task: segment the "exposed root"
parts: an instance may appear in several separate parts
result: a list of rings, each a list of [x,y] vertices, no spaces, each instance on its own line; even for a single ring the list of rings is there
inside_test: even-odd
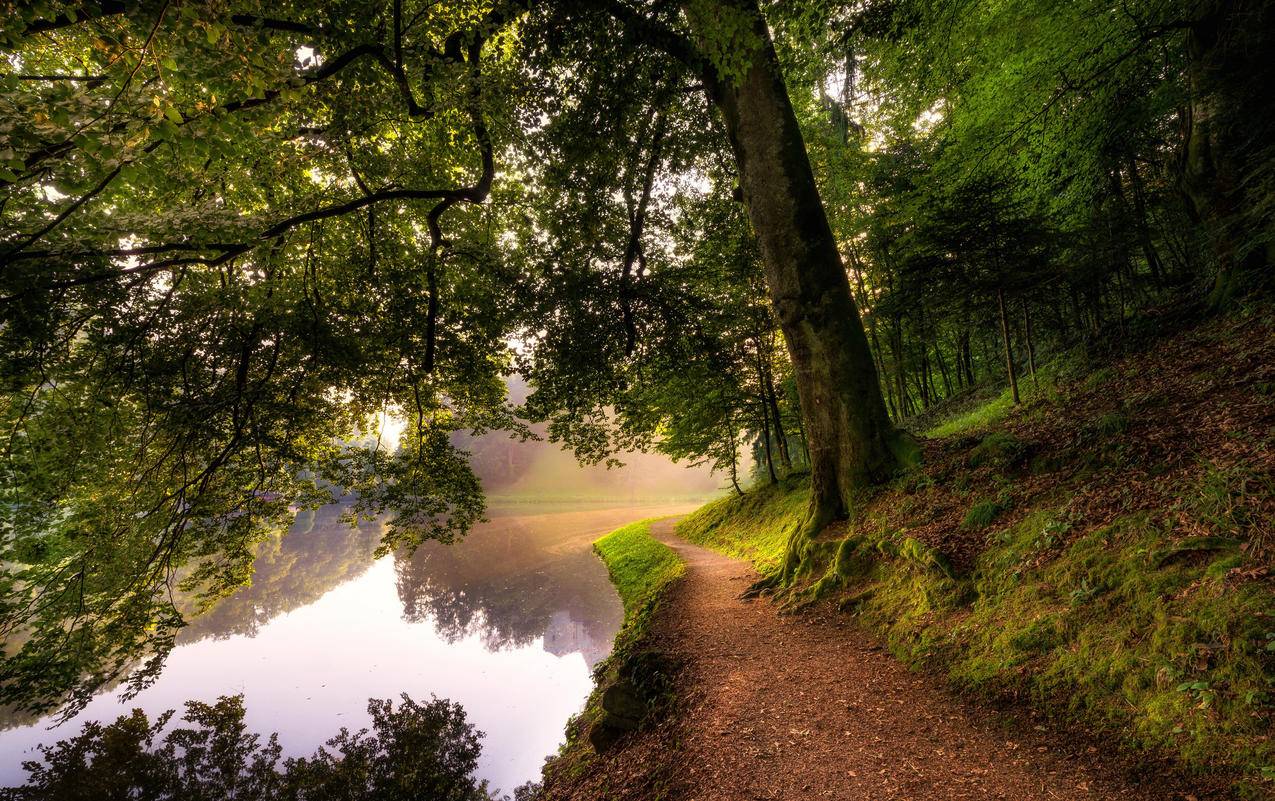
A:
[[[742,600],[751,600],[773,591],[781,585],[782,577],[782,573],[776,572],[764,576],[753,583],[737,597]]]
[[[795,579],[804,559],[806,547],[835,517],[835,511],[832,504],[820,502],[818,499],[812,498],[810,508],[801,523],[794,526],[788,536],[783,567],[780,576],[780,583],[785,586],[790,585]]]

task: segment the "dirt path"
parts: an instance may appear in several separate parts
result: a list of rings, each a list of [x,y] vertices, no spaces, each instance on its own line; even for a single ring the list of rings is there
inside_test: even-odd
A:
[[[953,699],[935,678],[912,673],[885,653],[848,619],[839,615],[780,616],[768,601],[742,602],[737,596],[755,576],[747,565],[676,539],[671,520],[653,526],[653,534],[681,553],[689,573],[673,590],[653,631],[657,647],[686,660],[677,687],[684,705],[676,718],[607,760],[611,775],[588,792],[599,798],[633,797],[628,791],[646,775],[646,797],[695,800],[832,799],[884,801],[888,799],[1201,799],[1212,795],[1168,786],[1157,776],[1134,782],[1123,765],[1094,746],[1073,741],[1032,723],[1008,723],[997,713]],[[648,777],[664,770],[654,783]]]

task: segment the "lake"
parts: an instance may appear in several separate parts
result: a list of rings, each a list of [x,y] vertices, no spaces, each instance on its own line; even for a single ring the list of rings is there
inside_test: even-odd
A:
[[[475,727],[485,732],[479,776],[504,791],[538,777],[544,758],[558,749],[567,719],[580,710],[591,688],[591,667],[606,656],[622,620],[622,606],[590,542],[633,519],[688,512],[695,503],[608,506],[600,503],[557,505],[528,503],[496,507],[459,545],[425,544],[414,553],[372,559],[383,523],[365,523],[355,531],[340,521],[340,504],[300,513],[288,533],[261,545],[252,583],[189,622],[156,682],[132,700],[121,703],[121,689],[105,689],[73,720],[50,730],[51,717],[0,730],[0,787],[23,783],[22,761],[33,757],[36,745],[71,737],[89,720],[110,721],[136,707],[155,715],[191,699],[211,701],[222,695],[243,694],[249,727],[264,734],[278,731],[285,756],[309,755],[343,726],[355,731],[368,725],[367,698],[397,698],[401,692],[423,701],[434,695],[461,703]]]

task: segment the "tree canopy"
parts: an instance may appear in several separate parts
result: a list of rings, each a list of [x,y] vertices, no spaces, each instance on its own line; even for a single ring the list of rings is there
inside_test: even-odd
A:
[[[811,472],[812,508],[790,538],[790,567],[813,535],[917,456],[899,425],[984,380],[1035,370],[1035,353],[1124,325],[1128,308],[1209,290],[1216,305],[1267,282],[1272,239],[1271,7],[1259,0],[1084,2],[650,0],[339,0],[20,4],[6,9],[0,48],[0,353],[4,518],[0,539],[0,701],[32,710],[77,703],[151,653],[136,686],[155,673],[183,620],[170,589],[209,604],[249,579],[256,547],[301,509],[352,493],[354,516],[391,513],[380,553],[462,536],[483,514],[482,490],[462,443],[492,429],[526,437],[532,420],[587,462],[643,448],[714,466],[738,489],[751,468],[765,481],[791,470]],[[517,371],[534,389],[520,409],[507,402],[505,382]]]

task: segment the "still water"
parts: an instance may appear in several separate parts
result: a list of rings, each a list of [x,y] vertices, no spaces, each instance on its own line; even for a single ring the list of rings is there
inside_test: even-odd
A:
[[[50,730],[52,719],[12,722],[0,735],[0,786],[20,785],[26,777],[20,763],[33,757],[35,745],[73,736],[89,720],[110,721],[136,707],[153,716],[191,699],[214,701],[219,695],[243,694],[249,727],[261,733],[278,732],[285,756],[307,756],[344,726],[354,731],[369,725],[367,698],[396,698],[404,692],[421,701],[434,694],[463,704],[470,721],[486,733],[478,775],[505,792],[538,776],[542,762],[560,744],[566,719],[581,709],[591,687],[591,667],[606,655],[623,618],[621,604],[589,544],[600,535],[634,519],[687,512],[694,504],[609,507],[598,504],[553,507],[527,504],[489,510],[489,519],[458,545],[427,544],[412,554],[372,559],[382,525],[370,522],[353,531],[340,521],[340,505],[302,513],[286,535],[262,545],[252,583],[183,629],[158,681],[134,699],[122,703],[119,689],[103,691],[77,718]]]

